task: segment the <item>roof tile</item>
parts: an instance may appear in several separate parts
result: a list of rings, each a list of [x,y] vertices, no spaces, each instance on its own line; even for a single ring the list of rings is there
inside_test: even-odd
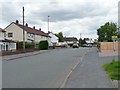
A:
[[[39,35],[47,37],[50,37],[48,34],[42,31],[38,30],[37,29],[25,26],[24,25],[24,30],[27,32]],[[23,28],[23,25],[17,23],[13,23],[15,24],[21,28]]]

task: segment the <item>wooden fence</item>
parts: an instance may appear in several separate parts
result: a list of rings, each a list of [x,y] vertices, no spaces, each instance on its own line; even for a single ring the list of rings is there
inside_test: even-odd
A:
[[[100,42],[100,51],[106,50],[104,51],[109,50],[114,50],[112,51],[116,50],[114,51],[120,51],[120,42]]]

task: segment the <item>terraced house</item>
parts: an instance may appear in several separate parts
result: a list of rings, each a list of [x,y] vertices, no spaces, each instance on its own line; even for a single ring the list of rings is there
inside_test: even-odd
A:
[[[51,37],[46,33],[42,31],[41,32],[41,27],[39,30],[35,28],[35,26],[32,27],[34,28],[29,27],[27,23],[26,23],[24,27],[25,35],[25,42],[33,42],[37,44],[38,43],[42,40],[47,40],[50,44],[51,40]],[[18,23],[20,22],[17,20],[15,21],[17,22],[13,22],[4,29],[6,32],[6,38],[10,40],[16,41],[20,41],[18,42],[23,41],[23,25]]]

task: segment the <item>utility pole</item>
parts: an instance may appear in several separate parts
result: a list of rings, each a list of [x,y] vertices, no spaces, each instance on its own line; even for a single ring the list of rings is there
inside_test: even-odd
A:
[[[81,43],[82,38],[81,37],[81,32],[80,35],[80,46],[82,46]]]
[[[49,31],[49,17],[51,16],[48,16],[48,33]]]
[[[25,53],[25,37],[24,24],[24,6],[23,8],[23,50]]]

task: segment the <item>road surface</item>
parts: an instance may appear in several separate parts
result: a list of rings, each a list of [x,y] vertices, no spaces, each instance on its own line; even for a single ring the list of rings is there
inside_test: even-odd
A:
[[[72,73],[69,78],[66,82],[64,86],[64,88],[115,88],[113,84],[109,78],[108,77],[108,76],[102,66],[104,63],[108,63],[108,62],[112,61],[112,58],[106,57],[108,58],[103,59],[103,57],[99,57],[99,55],[96,49],[97,48],[93,48],[93,50],[92,48],[83,59],[83,60],[75,69]]]
[[[40,54],[27,57],[20,58],[9,61],[3,61],[2,64],[2,71],[3,69],[2,77],[3,79],[2,84],[3,88],[62,88],[60,87],[65,88],[113,88],[113,86],[111,82],[106,73],[102,67],[102,64],[105,62],[109,62],[110,59],[106,61],[100,58],[96,48],[72,48],[68,48],[66,49],[58,49],[50,50],[49,52],[43,53]],[[76,65],[76,68],[73,68],[75,67]]]
[[[22,58],[15,59],[10,61],[3,61],[2,64],[2,87],[5,88],[59,88],[62,84],[64,81],[64,80],[73,67],[81,60],[81,57],[90,49],[84,48],[78,48],[80,49],[74,48],[70,48],[68,49],[59,49],[51,50],[50,52],[36,55],[31,56]]]

